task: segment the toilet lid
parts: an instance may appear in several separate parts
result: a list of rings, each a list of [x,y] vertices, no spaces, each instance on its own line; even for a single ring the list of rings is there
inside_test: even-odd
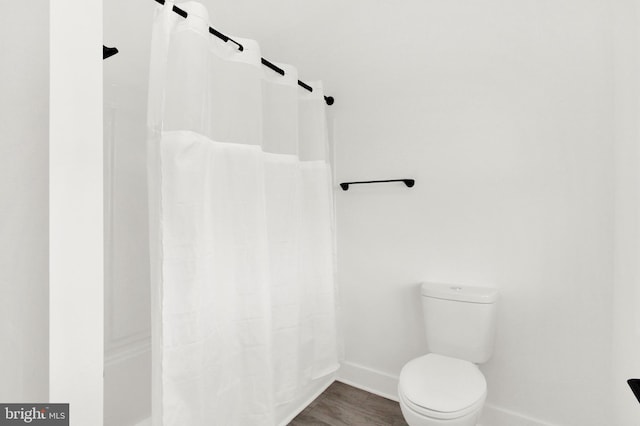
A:
[[[412,403],[429,410],[447,413],[456,412],[469,407],[480,400],[486,394],[486,382],[484,377],[477,366],[467,361],[435,354],[429,354],[413,360],[406,364],[401,372],[399,383],[402,394]]]

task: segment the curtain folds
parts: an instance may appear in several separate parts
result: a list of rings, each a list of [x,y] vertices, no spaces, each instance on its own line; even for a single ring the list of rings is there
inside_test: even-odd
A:
[[[243,52],[209,35],[207,10],[197,2],[180,3],[190,16],[185,20],[171,12],[171,1],[157,9],[153,32],[150,75],[148,160],[152,281],[153,425],[274,425],[277,407],[296,399],[312,381],[337,370],[336,324],[333,245],[333,198],[324,102],[320,83],[313,83],[313,93],[298,89],[296,69],[279,63],[287,74],[283,77],[261,66],[259,45],[251,40],[236,38],[245,48]]]

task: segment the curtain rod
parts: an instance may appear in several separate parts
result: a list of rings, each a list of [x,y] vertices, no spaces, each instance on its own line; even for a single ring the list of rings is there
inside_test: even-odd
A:
[[[209,33],[219,38],[225,42],[232,42],[237,46],[239,51],[243,51],[244,47],[239,43],[224,34],[209,26]],[[283,76],[285,75],[285,71],[279,67],[264,58],[261,58],[261,63],[272,70]],[[173,4],[172,11],[186,19],[188,16],[188,12]],[[310,92],[313,92],[313,88],[301,80],[298,80],[298,85]],[[332,105],[335,101],[332,96],[323,96],[327,105]],[[163,5],[165,4],[165,0],[154,0],[158,3]]]

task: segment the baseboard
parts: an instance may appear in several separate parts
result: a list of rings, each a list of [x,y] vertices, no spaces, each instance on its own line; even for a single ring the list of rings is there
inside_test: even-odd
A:
[[[357,364],[343,361],[336,380],[343,383],[398,402],[397,390],[399,377]],[[557,426],[557,425],[547,422],[519,413],[487,403],[484,407],[480,421],[478,426]]]
[[[479,426],[558,426],[554,424],[530,417],[529,416],[506,409],[487,403],[484,408],[481,417]]]
[[[397,390],[399,377],[357,364],[343,361],[338,372],[337,380],[348,385],[355,387],[391,400],[398,401]]]

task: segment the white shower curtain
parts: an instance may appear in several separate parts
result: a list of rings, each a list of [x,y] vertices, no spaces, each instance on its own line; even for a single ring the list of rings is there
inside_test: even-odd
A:
[[[333,243],[332,185],[328,157],[325,111],[321,83],[312,83],[312,93],[297,87],[297,71],[288,65],[279,65],[287,71],[284,77],[261,66],[259,46],[252,40],[233,38],[244,46],[243,51],[208,34],[208,11],[195,1],[179,4],[189,13],[186,20],[171,12],[171,1],[157,10],[153,32],[149,100],[149,173],[152,279],[153,425],[272,425],[282,420],[278,410],[305,394],[316,380],[330,378],[337,368]]]

